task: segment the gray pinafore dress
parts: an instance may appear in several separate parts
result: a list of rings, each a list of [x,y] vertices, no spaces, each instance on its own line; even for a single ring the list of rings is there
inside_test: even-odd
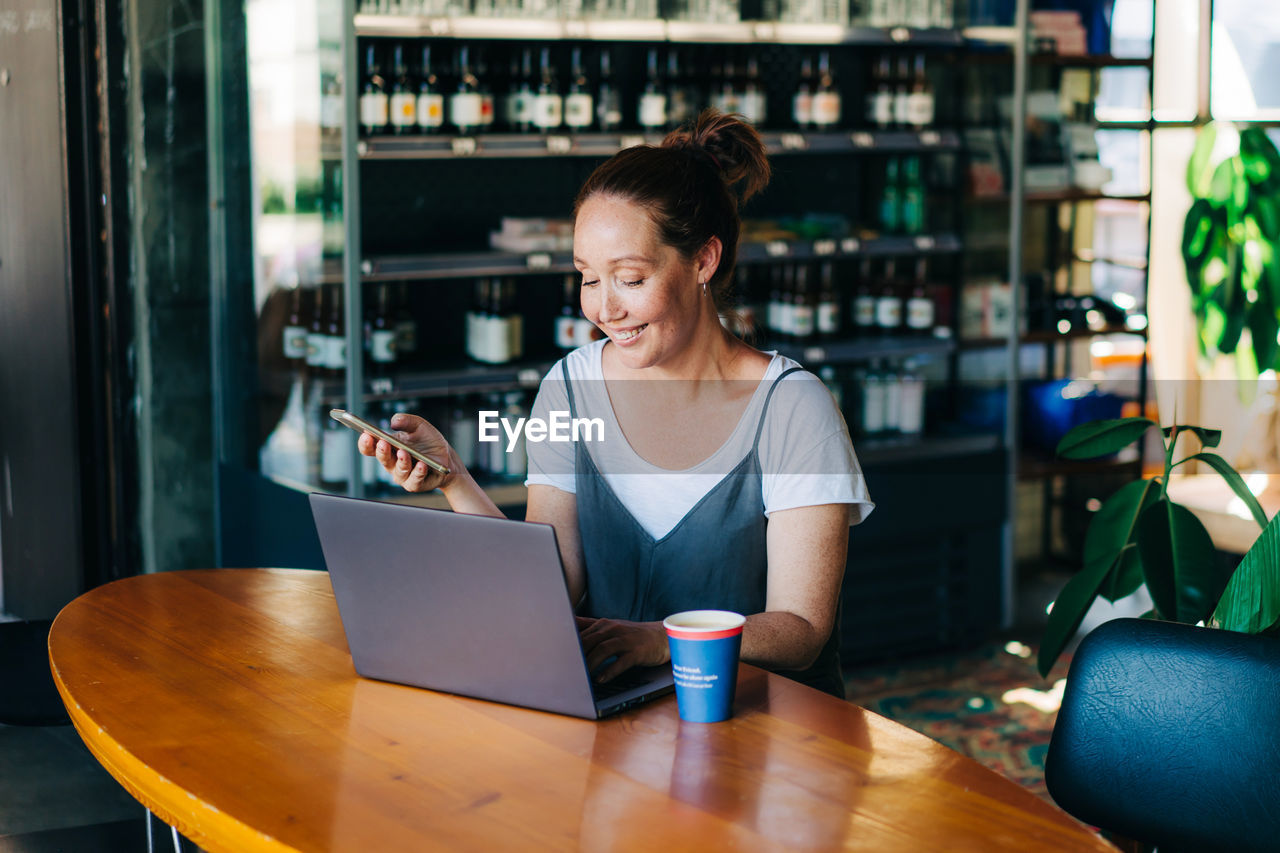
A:
[[[586,616],[641,622],[659,621],[676,612],[699,609],[722,609],[749,615],[765,611],[767,574],[766,517],[764,513],[759,443],[770,401],[779,381],[801,368],[791,368],[773,381],[766,396],[750,452],[663,537],[655,540],[627,510],[596,467],[584,441],[575,443],[575,480],[577,513],[584,555],[587,594],[580,611]],[[845,695],[839,660],[838,617],[836,626],[814,664],[805,670],[778,673],[844,699]],[[561,364],[572,418],[579,417],[566,364]]]

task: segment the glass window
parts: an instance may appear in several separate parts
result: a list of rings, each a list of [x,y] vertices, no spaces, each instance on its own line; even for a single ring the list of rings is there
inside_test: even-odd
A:
[[[1266,118],[1280,118],[1280,76],[1275,72],[1280,65],[1280,5],[1249,0],[1216,0],[1213,7],[1211,88],[1211,112],[1215,118],[1246,120]]]

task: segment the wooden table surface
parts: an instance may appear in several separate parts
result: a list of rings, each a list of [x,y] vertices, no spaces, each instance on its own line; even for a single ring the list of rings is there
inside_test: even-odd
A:
[[[602,722],[587,721],[358,678],[354,673],[327,575],[319,572],[245,569],[174,572],[135,577],[94,589],[68,605],[56,619],[49,642],[52,671],[75,726],[93,754],[136,798],[208,851],[635,850],[925,850],[1114,851],[1066,814],[990,770],[896,723],[754,667],[742,666],[733,720],[711,725],[680,722],[672,695]]]

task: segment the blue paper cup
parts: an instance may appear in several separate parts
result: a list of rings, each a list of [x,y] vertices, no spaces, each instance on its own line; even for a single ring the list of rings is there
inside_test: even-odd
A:
[[[668,636],[679,715],[685,721],[707,723],[725,720],[731,717],[745,616],[734,612],[714,610],[697,610],[678,613],[666,618],[663,623]]]

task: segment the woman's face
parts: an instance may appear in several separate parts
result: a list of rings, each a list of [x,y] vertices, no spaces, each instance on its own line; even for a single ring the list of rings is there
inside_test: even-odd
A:
[[[649,215],[637,203],[597,194],[582,204],[576,218],[574,236],[574,262],[582,277],[581,302],[584,315],[610,338],[625,366],[636,368],[651,367],[684,350],[694,335],[705,311],[715,312],[713,299],[703,294],[699,283],[710,278],[714,271],[705,251],[693,260],[685,260],[676,249],[661,242]]]

